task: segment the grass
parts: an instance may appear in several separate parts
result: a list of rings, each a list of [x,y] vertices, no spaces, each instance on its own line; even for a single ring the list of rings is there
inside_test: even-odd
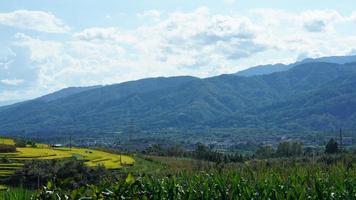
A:
[[[148,161],[158,163],[164,167],[164,168],[161,172],[171,173],[173,172],[174,173],[184,171],[192,172],[193,171],[200,170],[204,168],[209,168],[213,167],[214,163],[205,161],[197,160],[189,158],[168,157],[158,156],[144,156],[143,158]]]
[[[139,156],[134,156],[135,164],[132,166],[127,167],[127,166],[120,169],[120,173],[126,174],[129,173],[143,173],[156,174],[161,173],[165,171],[170,170],[166,166],[161,163],[157,161],[152,160],[145,157]]]
[[[0,192],[8,189],[7,186],[3,185],[0,185]]]
[[[0,187],[0,199],[3,200],[28,200],[32,198],[33,192],[30,191],[25,189],[19,188],[6,188],[4,185],[2,191],[1,189],[1,185]]]

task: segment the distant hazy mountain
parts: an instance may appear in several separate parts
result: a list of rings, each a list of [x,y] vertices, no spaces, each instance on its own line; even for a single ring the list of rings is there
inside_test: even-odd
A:
[[[280,130],[287,131],[310,130],[328,130],[339,127],[350,128],[356,128],[356,64],[339,64],[319,62],[307,62],[294,67],[289,70],[271,74],[248,77],[232,75],[224,75],[203,79],[191,77],[153,78],[110,85],[76,90],[81,92],[73,92],[73,88],[39,98],[0,109],[0,132],[9,133],[27,132],[25,133],[39,132],[50,134],[65,132],[88,133],[108,133],[125,129],[132,120],[142,130],[161,130],[213,128],[234,128],[239,129],[249,128],[265,130]]]
[[[275,64],[273,65],[261,65],[249,68],[236,73],[235,75],[242,76],[247,76],[245,77],[252,76],[269,74],[276,72],[279,72],[288,70],[294,66],[296,65],[294,64],[287,65],[283,64]]]
[[[342,64],[356,62],[356,55],[352,55],[354,56],[338,56],[324,57],[318,58],[312,59],[314,58],[309,58],[290,64],[286,65],[284,64],[264,65],[257,66],[246,69],[236,73],[235,75],[242,76],[250,76],[261,75],[270,74],[276,72],[286,71],[297,65],[308,63],[317,62],[325,62],[338,64]]]
[[[356,55],[351,55],[353,56],[334,56],[326,57],[316,58],[314,59],[310,58],[304,59],[304,60],[300,62],[302,63],[319,62],[324,62],[340,64],[344,64],[349,63],[356,62]]]

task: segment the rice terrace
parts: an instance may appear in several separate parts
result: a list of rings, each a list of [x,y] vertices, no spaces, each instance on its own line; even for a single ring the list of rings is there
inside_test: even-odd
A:
[[[134,159],[128,156],[124,155],[120,155],[92,149],[71,147],[52,147],[46,144],[40,144],[28,145],[27,143],[25,147],[17,147],[15,152],[4,153],[0,153],[0,160],[4,160],[0,164],[0,178],[5,178],[11,175],[17,170],[22,167],[24,162],[30,160],[43,160],[62,159],[74,157],[79,160],[84,161],[85,165],[92,167],[99,166],[103,166],[108,169],[113,170],[119,169],[123,166],[134,165]],[[15,147],[15,142],[13,139],[5,138],[0,138],[0,145],[7,145],[11,147]],[[6,189],[6,187],[2,185],[2,189]]]

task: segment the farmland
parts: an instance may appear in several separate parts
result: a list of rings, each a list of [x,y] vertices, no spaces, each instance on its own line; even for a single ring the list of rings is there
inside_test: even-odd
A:
[[[24,162],[31,160],[45,160],[62,159],[75,157],[78,160],[82,160],[86,165],[90,167],[99,166],[103,166],[108,169],[112,170],[116,170],[122,168],[122,166],[131,165],[135,163],[134,159],[128,156],[124,155],[115,154],[93,149],[82,148],[72,147],[74,148],[65,147],[57,148],[53,148],[48,145],[44,144],[37,144],[36,147],[32,147],[28,146],[24,147],[17,147],[16,152],[6,153],[0,153],[0,159],[4,160],[0,164],[0,178],[5,178],[9,176],[22,167]],[[1,138],[0,140],[0,144],[11,145],[15,144],[14,140],[6,138],[7,139]]]
[[[237,164],[227,165],[222,168],[213,165],[209,165],[203,170],[184,171],[165,172],[157,174],[130,174],[124,178],[109,183],[105,182],[94,186],[85,186],[73,190],[69,192],[58,191],[53,185],[36,195],[41,199],[51,199],[56,195],[63,197],[68,194],[73,199],[79,199],[83,197],[90,197],[94,199],[196,199],[284,199],[356,199],[356,171],[352,164],[355,158],[348,156],[336,156],[334,157],[313,159],[281,159],[265,161],[261,160],[252,161],[242,164]],[[180,159],[168,159],[153,157],[154,161],[169,165],[179,162]],[[46,191],[57,191],[52,195]]]
[[[0,193],[0,195],[9,196],[4,199],[11,199],[15,196],[33,196],[37,199],[53,199],[59,196],[63,199],[68,198],[74,200],[85,197],[95,199],[232,199],[356,199],[356,193],[356,157],[354,152],[350,150],[333,154],[325,154],[320,152],[320,155],[312,157],[300,155],[289,157],[278,156],[267,158],[252,158],[244,157],[232,162],[222,158],[234,159],[210,150],[198,145],[196,150],[187,155],[192,157],[163,156],[164,152],[159,153],[151,148],[151,153],[160,155],[141,154],[132,157],[116,154],[115,150],[104,150],[81,148],[76,147],[70,148],[66,147],[52,148],[44,144],[37,147],[18,147],[16,152],[0,154],[2,158],[10,159],[11,163],[3,163],[0,169],[3,177],[13,176],[17,182],[26,181],[26,186],[32,190],[21,189],[15,184],[6,192]],[[83,172],[83,167],[65,158],[74,158],[89,168]],[[95,168],[99,165],[104,166],[107,170]],[[51,161],[63,161],[55,164]],[[17,176],[11,175],[16,170]],[[7,144],[11,144],[11,140],[7,140]],[[47,166],[51,166],[49,170]]]

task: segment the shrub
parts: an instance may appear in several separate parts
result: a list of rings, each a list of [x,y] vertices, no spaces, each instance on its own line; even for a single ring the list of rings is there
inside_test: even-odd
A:
[[[0,153],[5,153],[16,152],[16,147],[12,145],[0,144]]]
[[[37,147],[36,143],[32,141],[28,141],[27,140],[26,145],[33,147]]]
[[[15,142],[15,146],[18,147],[26,147],[26,141],[22,140],[16,140]]]
[[[5,156],[5,157],[0,158],[0,163],[11,163],[11,160]]]
[[[63,188],[67,189],[71,189],[79,187],[87,184],[91,184],[96,183],[102,179],[108,172],[105,168],[101,166],[93,168],[85,166],[83,161],[79,161],[74,159],[68,159],[64,160],[33,160],[26,162],[22,168],[18,170],[12,175],[11,175],[7,181],[9,185],[17,187],[20,186],[25,186],[28,188],[37,188],[45,184],[49,181],[53,181],[57,185]]]

